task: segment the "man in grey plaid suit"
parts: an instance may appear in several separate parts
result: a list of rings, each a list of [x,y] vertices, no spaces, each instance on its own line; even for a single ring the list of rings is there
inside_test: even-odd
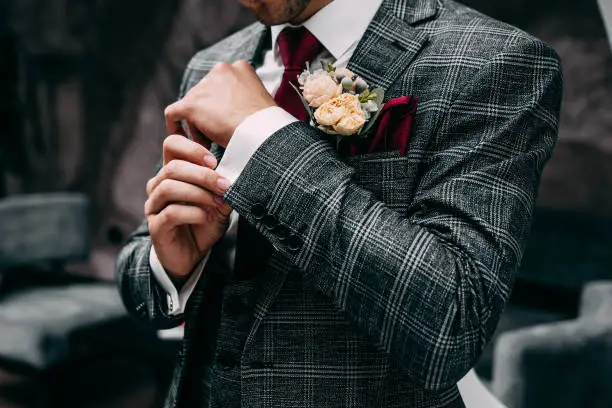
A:
[[[163,166],[147,185],[146,220],[121,251],[118,260],[120,291],[131,314],[162,329],[186,322],[185,335],[167,405],[177,407],[464,407],[456,384],[474,365],[493,334],[512,287],[528,234],[542,169],[551,154],[557,135],[562,82],[559,59],[552,49],[524,32],[447,0],[244,0],[261,21],[195,55],[186,70],[179,100],[165,111],[170,135],[165,141]],[[321,132],[278,107],[282,70],[276,42],[289,21],[306,29],[324,46],[320,55],[352,70],[371,85],[384,88],[386,101],[405,96],[419,97],[419,104],[412,133],[391,136],[409,139],[406,152],[391,150],[349,156],[339,152]],[[260,265],[258,253],[245,251],[250,244],[270,251]],[[188,126],[191,139],[182,137],[181,121]],[[251,273],[239,280],[238,265]],[[240,238],[260,236],[245,246]]]

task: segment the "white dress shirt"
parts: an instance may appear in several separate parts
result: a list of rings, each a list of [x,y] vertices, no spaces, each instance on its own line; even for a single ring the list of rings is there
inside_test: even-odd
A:
[[[321,43],[326,50],[311,63],[316,67],[322,61],[331,61],[337,69],[346,67],[358,44],[381,4],[382,0],[361,1],[357,8],[353,0],[335,0],[318,12],[303,24]],[[253,114],[238,126],[225,151],[216,171],[232,183],[236,181],[252,156],[266,139],[280,129],[298,120],[279,107],[272,107]],[[168,276],[152,247],[150,254],[150,263],[154,276],[167,293],[169,315],[177,315],[184,312],[185,305],[197,282],[208,259],[208,253],[202,260],[179,292]],[[265,54],[263,63],[256,71],[269,93],[274,95],[281,83],[284,67],[276,43],[278,36],[287,25],[271,26],[272,48]],[[227,262],[228,270],[233,270],[238,222],[238,215],[234,210],[230,217],[230,225],[219,246],[219,250],[225,253],[220,257]]]

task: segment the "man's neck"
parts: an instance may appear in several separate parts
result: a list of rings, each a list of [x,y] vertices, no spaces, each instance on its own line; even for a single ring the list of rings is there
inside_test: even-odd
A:
[[[332,2],[334,0],[311,0],[307,7],[297,18],[290,22],[291,24],[295,25],[299,25],[306,21],[320,10]]]

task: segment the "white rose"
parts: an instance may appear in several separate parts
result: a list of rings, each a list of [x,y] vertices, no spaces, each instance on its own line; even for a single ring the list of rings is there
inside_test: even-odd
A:
[[[313,75],[305,81],[303,89],[303,96],[310,106],[317,108],[332,99],[340,95],[342,91],[342,87],[333,80],[329,75],[325,74],[326,75]]]

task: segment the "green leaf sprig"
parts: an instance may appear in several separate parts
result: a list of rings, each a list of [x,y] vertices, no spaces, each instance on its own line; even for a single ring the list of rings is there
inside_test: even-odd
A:
[[[366,90],[360,94],[358,98],[360,103],[366,103],[369,101],[373,101],[377,99],[377,95],[375,92],[371,92]]]

